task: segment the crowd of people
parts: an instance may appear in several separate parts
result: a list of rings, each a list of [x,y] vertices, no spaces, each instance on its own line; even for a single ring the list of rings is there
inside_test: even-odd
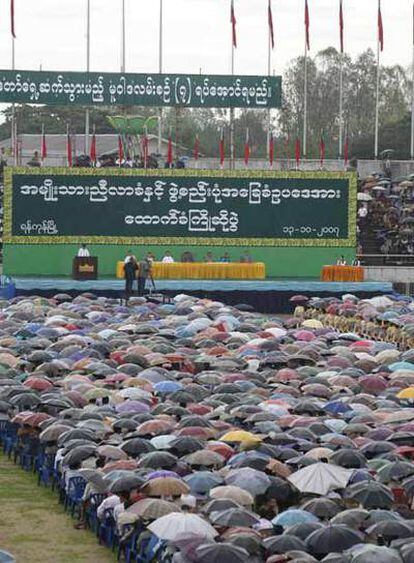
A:
[[[398,178],[392,179],[381,174],[377,174],[368,177],[361,181],[358,193],[358,225],[360,254],[409,255],[414,254],[414,175],[404,178]]]
[[[284,318],[256,313],[244,303],[234,307],[178,294],[170,304],[160,304],[135,297],[127,308],[116,300],[84,294],[74,298],[61,293],[52,298],[20,297],[3,304],[0,319],[0,438],[4,451],[27,471],[36,470],[40,484],[53,487],[59,499],[75,518],[75,528],[89,527],[97,533],[100,542],[117,549],[119,558],[134,562],[227,563],[248,561],[258,563],[330,561],[339,563],[408,562],[414,558],[414,349],[414,301],[394,295],[363,300],[347,294],[341,299],[292,297],[292,317]]]

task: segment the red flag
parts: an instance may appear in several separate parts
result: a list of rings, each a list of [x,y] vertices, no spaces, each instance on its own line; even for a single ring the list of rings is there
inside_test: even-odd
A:
[[[298,167],[300,163],[301,149],[300,138],[296,138],[295,147],[295,156],[296,164]]]
[[[16,38],[15,29],[15,17],[14,0],[10,0],[10,8],[11,28],[11,34],[13,38]]]
[[[322,132],[319,144],[320,159],[320,163],[321,167],[323,167],[325,156],[326,147],[324,137]]]
[[[234,0],[231,0],[231,16],[230,20],[232,25],[232,45],[236,48],[237,48],[237,44],[236,25],[237,21],[236,20],[234,8]]]
[[[246,132],[246,134],[244,150],[244,162],[246,166],[248,166],[250,155],[249,135],[249,131],[247,127]]]
[[[41,149],[41,161],[43,162],[44,160],[47,156],[47,151],[46,138],[44,130],[44,126],[42,124],[42,130]]]
[[[167,163],[169,168],[171,168],[173,163],[173,147],[172,143],[171,132],[168,139],[167,158]]]
[[[198,161],[199,157],[199,137],[200,136],[196,135],[195,141],[193,154],[195,161]]]
[[[69,128],[67,128],[67,163],[69,167],[72,167],[73,163],[72,146],[71,136],[69,132]]]
[[[310,50],[310,20],[308,4],[308,0],[305,0],[305,26],[306,40],[306,44],[307,50]]]
[[[384,33],[382,17],[381,8],[381,0],[378,0],[378,39],[380,47],[380,51],[382,52],[384,47]]]
[[[220,162],[221,169],[224,166],[225,156],[224,135],[224,132],[222,128],[221,130],[219,146]]]
[[[343,8],[343,4],[342,0],[340,0],[340,11],[339,16],[340,36],[340,52],[343,53],[344,51],[344,23]]]
[[[349,139],[348,134],[345,139],[344,152],[344,160],[345,168],[348,164],[349,156]]]
[[[271,0],[269,0],[268,7],[268,21],[269,29],[271,44],[272,49],[274,49],[275,44],[274,37],[274,33],[273,18],[272,11]]]
[[[269,161],[270,167],[273,167],[274,161],[274,147],[275,149],[274,142],[274,138],[273,133],[270,133],[269,142]]]
[[[97,155],[96,136],[95,132],[94,130],[92,137],[92,139],[90,149],[90,159],[93,164],[96,164],[97,159]]]

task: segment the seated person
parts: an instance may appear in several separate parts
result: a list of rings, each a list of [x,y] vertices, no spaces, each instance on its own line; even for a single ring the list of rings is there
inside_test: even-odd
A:
[[[77,253],[77,257],[90,257],[90,253],[86,245],[87,244],[82,244]]]
[[[170,251],[166,251],[163,258],[162,259],[162,263],[172,263],[174,262],[174,258],[172,256]]]
[[[203,260],[203,261],[207,263],[211,263],[214,262],[214,258],[212,252],[210,251],[209,250],[206,254],[206,255]]]
[[[148,252],[146,256],[146,260],[147,260],[152,263],[153,262],[157,261],[156,260],[155,256],[152,252]]]
[[[249,250],[245,250],[243,254],[240,258],[240,262],[243,263],[252,263],[253,261],[253,260],[250,254]]]
[[[361,262],[358,257],[355,257],[352,263],[352,266],[358,267],[361,266]]]
[[[181,262],[186,263],[195,262],[193,254],[189,251],[185,251],[181,256]]]
[[[230,263],[231,261],[230,256],[228,252],[225,252],[221,258],[220,257],[220,262],[225,263]]]
[[[345,257],[342,255],[337,259],[336,264],[338,266],[346,266],[347,264]]]

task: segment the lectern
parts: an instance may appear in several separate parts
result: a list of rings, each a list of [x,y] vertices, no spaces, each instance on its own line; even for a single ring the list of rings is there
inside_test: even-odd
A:
[[[73,260],[72,277],[76,280],[96,280],[98,277],[98,257],[79,257],[75,256]]]

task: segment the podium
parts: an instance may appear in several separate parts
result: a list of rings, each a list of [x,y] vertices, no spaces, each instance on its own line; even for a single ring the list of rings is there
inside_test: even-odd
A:
[[[72,276],[74,280],[96,280],[98,277],[98,257],[77,257],[77,256],[73,258]]]

